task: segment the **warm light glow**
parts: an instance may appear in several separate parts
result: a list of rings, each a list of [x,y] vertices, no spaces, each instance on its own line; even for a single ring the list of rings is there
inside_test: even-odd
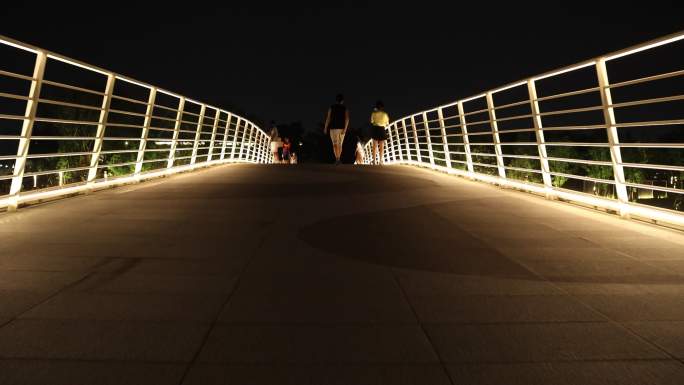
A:
[[[458,169],[453,169],[437,165],[432,166],[428,163],[423,163],[415,161],[394,161],[387,164],[403,164],[417,166],[460,176],[488,183],[500,185],[538,194],[557,197],[570,202],[579,203],[608,210],[627,215],[636,215],[643,218],[684,226],[684,216],[679,214],[638,205],[627,204],[623,204],[615,200],[601,198],[579,193],[574,193],[569,191],[554,189],[549,189],[543,186],[539,186],[493,176],[466,171]]]
[[[442,105],[437,108],[442,109],[454,106],[458,104],[458,101],[457,101],[455,102],[454,102]],[[400,121],[404,120],[402,119],[398,120]]]
[[[486,96],[486,93],[482,93],[475,96],[470,97],[459,101],[459,102],[463,103],[471,101],[477,99],[482,98]]]
[[[498,88],[494,90],[490,91],[490,93],[496,93],[507,90],[513,88],[523,85],[527,84],[527,81],[521,81],[516,83],[515,83],[505,86]]]
[[[127,82],[141,87],[149,89],[152,89],[153,87],[149,85],[130,79],[119,75],[115,75],[116,79],[119,80]]]
[[[646,50],[654,48],[671,43],[684,39],[684,32],[678,35],[665,40],[659,41],[642,46],[637,47],[626,51],[617,53],[606,57],[606,61],[615,59],[636,53]]]
[[[381,157],[387,159],[386,164],[404,164],[423,167],[479,181],[498,185],[551,197],[555,197],[568,201],[617,212],[621,215],[632,215],[657,221],[661,221],[684,226],[684,216],[676,212],[632,203],[625,198],[620,201],[552,187],[548,178],[544,179],[547,185],[530,184],[500,176],[476,173],[472,171],[473,164],[470,153],[463,108],[463,103],[487,97],[493,130],[497,136],[496,117],[492,110],[492,94],[524,85],[529,82],[533,86],[534,82],[589,67],[595,66],[600,79],[607,78],[605,62],[675,42],[684,39],[684,32],[653,42],[649,42],[596,59],[587,61],[504,86],[445,105],[416,113],[392,122],[389,127],[396,130],[400,120],[404,128],[406,145],[410,151],[417,151],[418,159],[430,159],[430,162],[396,160],[396,144],[402,152],[400,138],[390,132],[390,140]],[[223,110],[189,99],[171,92],[157,89],[153,86],[70,59],[22,44],[0,36],[0,43],[37,54],[42,59],[44,53],[50,58],[64,63],[108,76],[129,83],[174,97],[180,100],[175,127],[174,138],[167,141],[149,140],[163,146],[171,145],[172,150],[168,165],[173,165],[175,150],[190,151],[194,145],[193,161],[198,156],[208,159],[215,155],[211,149],[208,155],[197,155],[198,146],[206,146],[206,139],[200,139],[204,122],[201,117],[197,122],[198,128],[196,140],[179,139],[178,135],[185,102],[189,102],[202,107],[200,116],[204,116],[207,107],[216,111],[211,140],[210,149],[215,145],[215,137],[221,112],[227,114],[227,126],[224,132],[221,159],[201,163],[172,167],[143,174],[138,174],[115,179],[109,179],[106,172],[104,180],[92,181],[78,186],[62,186],[64,173],[58,170],[48,171],[52,173],[59,173],[59,188],[21,193],[0,199],[0,207],[6,206],[11,208],[27,202],[53,198],[85,191],[138,182],[144,180],[197,169],[211,165],[231,163],[262,163],[258,161],[267,155],[266,163],[272,162],[271,155],[262,151],[269,146],[270,140],[268,135],[251,121]],[[420,116],[427,126],[427,113],[437,111],[439,117],[443,136],[445,134],[442,108],[458,106],[463,142],[457,144],[463,146],[466,155],[468,171],[438,165],[434,164],[434,156],[432,148],[432,140],[429,131],[420,137],[427,141],[427,149],[418,149],[418,140],[415,136],[415,117]],[[238,134],[232,138],[232,145],[225,135],[233,118],[237,118],[237,130],[242,136],[242,141],[238,143]],[[414,138],[410,139],[406,131],[406,121],[410,117]],[[370,162],[369,142],[363,146],[366,150],[365,161]],[[610,98],[603,102],[604,109],[612,111]],[[610,97],[606,80],[600,89]],[[448,147],[450,143],[446,143],[443,158],[449,159]],[[613,167],[624,166],[617,157],[613,162]],[[608,128],[614,129],[615,123],[606,118]],[[38,176],[33,175],[33,186],[38,187]],[[231,145],[231,156],[225,155],[226,147]],[[16,157],[17,163],[26,159],[25,155]],[[92,152],[99,156],[101,149]],[[617,143],[617,140],[609,139],[609,143]],[[30,135],[28,135],[23,141],[30,141]],[[585,164],[593,164],[597,162],[584,161]],[[3,178],[21,180],[20,177]],[[244,150],[246,157],[251,159],[242,159]],[[616,186],[621,178],[616,176]],[[537,145],[543,145],[538,138]],[[179,144],[185,148],[175,148]],[[34,75],[39,81],[41,76]],[[181,159],[190,159],[188,155]],[[109,108],[103,104],[103,109]],[[541,125],[535,129],[541,130]],[[502,158],[500,152],[497,158]],[[503,167],[499,164],[500,172]],[[96,165],[90,168],[97,169]],[[400,152],[402,158],[404,153]]]
[[[463,145],[466,153],[466,164],[469,171],[463,171],[420,161],[388,161],[387,164],[406,164],[428,168],[466,177],[470,179],[499,185],[536,193],[549,197],[556,197],[571,202],[575,202],[616,212],[623,216],[638,216],[642,218],[679,225],[684,225],[684,215],[669,210],[632,203],[625,197],[616,200],[555,188],[551,184],[549,178],[545,178],[546,185],[534,185],[508,179],[504,176],[494,176],[472,172],[472,162],[468,154],[470,145],[467,134],[463,108],[463,103],[486,97],[498,92],[523,85],[529,81],[533,86],[535,81],[552,77],[600,64],[597,69],[600,78],[602,67],[605,72],[603,64],[607,61],[668,44],[684,39],[684,33],[679,33],[673,36],[664,38],[658,41],[647,43],[602,57],[580,63],[497,88],[465,99],[439,106],[436,110],[457,105],[463,133],[463,143],[451,143],[458,145]],[[425,159],[433,156],[428,138],[427,149],[418,150],[416,142],[411,151],[417,151],[418,159]],[[406,116],[391,123],[393,126],[410,118],[415,129],[414,118],[436,109],[430,109]],[[388,151],[393,151],[390,147],[394,145],[391,141],[388,145]],[[613,121],[608,127],[614,130],[615,125]],[[603,101],[603,105],[611,105],[610,101]],[[618,175],[615,179],[620,180],[625,178]],[[584,164],[593,164],[590,160]],[[543,143],[536,143],[540,147]],[[492,106],[489,102],[490,112]],[[609,139],[609,144],[614,141]],[[407,145],[411,146],[407,139]]]
[[[544,79],[562,74],[580,69],[591,66],[595,65],[596,61],[593,60],[588,62],[582,63],[577,65],[562,69],[549,73],[545,74],[532,78],[533,81]]]
[[[102,74],[108,77],[111,73],[98,69],[88,65],[79,63],[79,62],[56,55],[52,54],[47,54],[47,57],[56,60],[81,68]]]
[[[27,202],[53,198],[90,190],[125,184],[177,173],[211,165],[242,162],[262,163],[256,159],[241,160],[230,157],[226,159],[207,161],[201,163],[172,167],[174,157],[169,158],[169,168],[115,179],[110,179],[105,169],[103,180],[91,181],[83,184],[68,186],[63,186],[64,178],[64,172],[59,170],[48,170],[49,173],[59,174],[58,186],[40,191],[20,192],[0,199],[0,207],[14,209],[20,205]],[[167,141],[154,140],[158,145],[171,146],[173,150],[179,141],[177,138],[185,102],[190,102],[202,107],[202,114],[207,107],[214,109],[216,114],[212,135],[214,135],[218,124],[220,113],[228,114],[228,124],[233,117],[238,118],[238,125],[242,121],[247,122],[255,137],[259,132],[267,139],[266,133],[254,124],[236,115],[213,106],[208,106],[169,91],[157,89],[153,86],[59,55],[42,50],[11,40],[0,35],[0,43],[9,46],[34,53],[63,63],[107,76],[119,80],[171,96],[180,99],[174,133],[174,139]],[[180,144],[205,144],[205,141],[190,141],[180,140]],[[33,175],[33,186],[38,188],[38,176]],[[257,158],[257,151],[253,151],[252,158]],[[104,112],[108,108],[108,104],[103,103]],[[94,153],[98,155],[102,149],[98,148]],[[249,142],[248,147],[254,148],[254,144]],[[224,135],[224,150],[227,141]],[[22,161],[22,157],[17,157],[17,162]],[[126,145],[128,139],[122,139]],[[270,164],[270,159],[264,162]],[[74,155],[66,153],[62,155]],[[10,177],[5,179],[15,179]]]
[[[160,93],[170,96],[180,99],[183,98],[181,95],[176,94],[169,91],[166,91],[161,89],[157,89],[157,92]]]
[[[19,44],[15,43],[11,41],[7,40],[0,35],[0,43],[16,48],[37,54],[38,50]]]
[[[21,194],[17,197],[11,197],[0,200],[0,207],[15,206],[28,202],[37,201],[43,199],[49,199],[90,190],[116,186],[130,183],[139,182],[143,180],[156,178],[186,171],[190,171],[198,168],[225,163],[234,162],[234,160],[218,160],[207,162],[190,165],[178,166],[173,168],[150,172],[148,173],[118,178],[111,180],[103,180],[76,186],[70,186],[47,191],[29,192]],[[249,163],[258,163],[253,161],[246,161]]]

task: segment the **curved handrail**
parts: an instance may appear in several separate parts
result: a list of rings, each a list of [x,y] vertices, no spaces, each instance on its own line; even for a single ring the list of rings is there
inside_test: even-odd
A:
[[[612,210],[623,216],[632,216],[684,225],[684,146],[681,135],[670,138],[654,138],[654,134],[644,131],[669,125],[684,131],[683,109],[677,104],[684,100],[682,89],[664,91],[667,85],[676,86],[671,80],[684,76],[684,69],[662,68],[659,73],[651,73],[613,83],[609,81],[610,66],[624,66],[624,60],[638,54],[652,56],[655,48],[675,50],[674,58],[683,58],[684,31],[670,35],[501,86],[475,95],[408,115],[394,121],[387,127],[389,138],[384,160],[388,163],[401,163],[428,167],[484,181]],[[585,77],[594,83],[589,85],[571,85],[561,90],[545,91],[548,81],[568,81],[570,76]],[[633,91],[635,87],[650,88],[645,91],[667,94],[634,96],[622,90]],[[645,70],[633,63],[628,66],[633,70]],[[650,62],[648,70],[659,63]],[[617,94],[619,102],[612,101]]]
[[[0,35],[0,45],[18,57],[29,55],[34,67],[22,70],[3,68],[10,60],[0,64],[0,76],[21,85],[0,90],[0,105],[5,104],[12,112],[0,111],[0,123],[15,122],[22,127],[8,134],[0,132],[0,208],[14,209],[25,202],[110,186],[226,162],[271,163],[270,138],[267,133],[245,117],[132,78]],[[99,88],[92,83],[101,83]],[[67,79],[54,79],[61,76]]]

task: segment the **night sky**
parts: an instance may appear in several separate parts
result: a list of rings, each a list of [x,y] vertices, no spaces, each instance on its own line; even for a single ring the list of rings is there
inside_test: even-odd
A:
[[[66,2],[35,8],[36,1],[25,4],[5,4],[0,19],[1,34],[105,68],[220,107],[245,111],[265,123],[273,119],[282,124],[301,120],[307,129],[315,128],[337,92],[344,92],[350,107],[353,127],[365,124],[376,98],[384,101],[392,119],[438,104],[449,102],[503,84],[684,29],[683,2],[640,2],[637,7],[624,1],[608,4],[601,2],[511,2],[510,6],[494,2],[445,2],[411,1],[406,6],[392,2],[319,2],[315,6],[283,2],[278,5],[255,1],[222,6],[194,1],[178,7],[167,1],[159,5],[145,5],[141,2],[85,2],[89,5],[70,5]]]

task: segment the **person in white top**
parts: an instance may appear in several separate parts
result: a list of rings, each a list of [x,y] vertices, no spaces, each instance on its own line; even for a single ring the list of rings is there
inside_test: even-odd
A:
[[[377,101],[370,119],[372,125],[371,136],[373,143],[373,159],[372,163],[378,164],[383,164],[384,145],[387,138],[386,128],[389,124],[389,116],[384,110],[384,105],[382,101]]]
[[[282,142],[279,136],[279,133],[275,121],[271,121],[271,128],[269,134],[271,142],[270,141],[271,150],[273,157],[273,163],[280,163],[280,158],[278,153],[278,149],[282,146]]]

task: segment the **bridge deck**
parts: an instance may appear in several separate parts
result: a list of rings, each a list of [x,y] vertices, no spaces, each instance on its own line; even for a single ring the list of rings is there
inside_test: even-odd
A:
[[[0,384],[423,384],[684,384],[684,237],[678,233],[495,187],[407,167],[277,166],[232,165],[43,204],[0,217]]]

